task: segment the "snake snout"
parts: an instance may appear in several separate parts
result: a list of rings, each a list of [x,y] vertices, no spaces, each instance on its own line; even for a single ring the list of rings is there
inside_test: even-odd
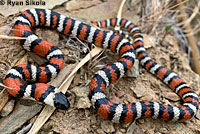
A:
[[[60,92],[58,93],[56,93],[54,99],[54,106],[59,109],[66,110],[70,107],[70,104],[68,100],[64,94]]]

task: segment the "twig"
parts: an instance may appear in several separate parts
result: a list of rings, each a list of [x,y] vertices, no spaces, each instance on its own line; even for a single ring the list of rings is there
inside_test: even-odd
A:
[[[165,27],[165,31],[164,36],[163,36],[161,41],[160,44],[163,45],[163,42],[167,35],[168,34],[170,33],[171,29],[171,27],[173,26],[169,25]]]
[[[141,29],[144,29],[145,27],[149,28],[147,27],[151,25],[156,25],[164,18],[160,15],[164,15],[164,14],[172,12],[173,13],[178,11],[174,10],[174,11],[172,10],[182,4],[186,3],[188,0],[183,0],[182,2],[172,6],[168,7],[162,6],[161,4],[161,6],[158,10],[151,13],[153,15],[143,15],[139,21],[140,23],[141,21]],[[144,25],[144,23],[147,23],[147,25]],[[151,31],[153,31],[152,29]],[[162,17],[159,17],[160,16]],[[155,19],[152,19],[153,18]]]
[[[199,11],[200,4],[197,5],[199,6],[197,6],[193,9],[193,13],[191,14],[189,18],[187,16],[187,20],[186,20],[182,22],[178,24],[180,25],[184,25],[182,26],[190,25],[191,22],[195,17],[198,13]],[[184,15],[183,13],[180,17],[182,18]],[[191,32],[190,30],[189,32]],[[184,28],[185,28],[185,27],[184,26]]]
[[[84,46],[88,49],[90,56],[90,58],[88,66],[90,65],[92,61],[92,57],[90,48],[86,45],[78,38],[76,36],[77,41],[78,41]]]
[[[183,1],[182,1],[179,3],[166,9],[160,11],[156,11],[156,13],[152,15],[150,16],[154,18],[155,18],[161,14],[165,14],[166,13],[170,10],[179,6],[187,2],[188,1],[190,0],[185,0]],[[140,19],[144,20],[148,18],[147,14],[146,16],[144,16]]]

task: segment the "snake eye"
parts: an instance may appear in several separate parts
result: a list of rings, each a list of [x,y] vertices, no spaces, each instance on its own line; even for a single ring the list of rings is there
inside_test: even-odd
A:
[[[63,93],[59,92],[57,94],[56,92],[54,99],[53,98],[54,102],[54,106],[59,109],[66,110],[70,107],[70,104],[66,97]]]

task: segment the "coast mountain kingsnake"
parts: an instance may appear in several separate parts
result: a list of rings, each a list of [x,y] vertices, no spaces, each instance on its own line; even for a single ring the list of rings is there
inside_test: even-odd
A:
[[[66,109],[69,107],[69,103],[63,93],[59,92],[56,88],[45,83],[55,78],[56,76],[62,68],[64,62],[63,55],[60,49],[51,43],[38,38],[31,30],[31,27],[38,26],[52,28],[63,34],[73,36],[85,41],[95,44],[97,46],[109,49],[113,52],[119,54],[120,58],[118,61],[103,68],[96,73],[92,79],[90,85],[90,97],[93,105],[99,115],[105,119],[109,119],[115,122],[128,122],[143,117],[148,117],[159,118],[165,120],[183,121],[191,118],[197,113],[199,102],[198,97],[192,89],[176,74],[153,61],[148,55],[143,45],[143,38],[140,29],[131,22],[125,19],[110,19],[103,21],[95,22],[94,20],[92,23],[99,27],[108,27],[118,25],[127,29],[135,41],[132,43],[122,37],[111,32],[103,31],[89,25],[65,16],[50,10],[42,9],[31,9],[23,12],[16,18],[13,28],[14,35],[18,37],[24,37],[27,39],[18,39],[17,42],[21,44],[27,51],[31,51],[45,58],[49,61],[48,65],[42,67],[38,67],[30,64],[26,65],[19,65],[12,68],[7,74],[5,80],[5,85],[14,89],[7,88],[7,90],[12,96],[19,97],[32,97],[39,101],[40,101],[60,109]],[[147,70],[155,76],[160,79],[182,98],[184,104],[179,107],[167,106],[156,102],[142,101],[129,104],[114,104],[106,97],[105,92],[106,89],[109,85],[125,75],[131,68],[134,63],[135,55],[139,60],[140,64]],[[22,79],[34,81],[39,83],[29,85],[25,85],[20,82]]]

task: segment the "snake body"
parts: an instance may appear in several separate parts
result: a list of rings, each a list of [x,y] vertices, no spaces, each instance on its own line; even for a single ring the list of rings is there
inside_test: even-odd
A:
[[[140,29],[131,22],[125,19],[110,19],[102,21],[93,21],[92,23],[99,27],[108,27],[118,25],[127,29],[134,40],[133,44],[119,35],[101,30],[79,21],[62,15],[53,11],[45,9],[32,9],[22,12],[16,19],[13,27],[14,35],[18,37],[26,37],[26,39],[18,39],[17,41],[26,49],[46,58],[49,62],[49,64],[43,67],[38,67],[30,64],[26,65],[19,65],[14,67],[6,74],[5,85],[14,89],[7,88],[7,91],[12,95],[16,97],[32,97],[39,101],[41,101],[52,106],[62,109],[66,109],[69,107],[69,103],[63,93],[58,92],[56,88],[45,83],[55,78],[63,66],[64,61],[62,52],[53,44],[38,38],[31,30],[31,27],[38,26],[45,27],[49,27],[53,29],[57,29],[57,31],[68,36],[73,36],[85,41],[95,44],[97,46],[109,49],[113,52],[119,54],[120,58],[117,62],[106,66],[97,72],[92,79],[90,85],[90,97],[93,105],[99,115],[105,119],[108,119],[114,122],[128,122],[143,117],[148,117],[159,118],[165,120],[183,121],[189,119],[194,116],[197,112],[199,104],[198,96],[196,94],[178,75],[158,64],[149,57],[143,45],[143,38]],[[125,75],[131,68],[134,63],[135,57],[135,53],[140,62],[143,67],[166,84],[183,99],[183,104],[179,107],[168,106],[155,102],[143,101],[126,104],[114,104],[106,97],[105,92],[106,89],[109,85]],[[34,81],[39,83],[29,85],[25,85],[20,82],[22,79]]]

